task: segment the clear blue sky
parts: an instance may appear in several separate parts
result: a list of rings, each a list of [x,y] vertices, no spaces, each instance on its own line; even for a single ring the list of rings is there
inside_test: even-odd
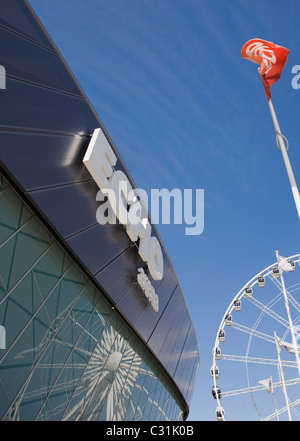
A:
[[[51,0],[29,0],[31,4],[84,90],[123,158],[137,186],[149,190],[153,188],[197,188],[205,190],[205,225],[203,235],[186,236],[181,225],[158,225],[158,229],[177,273],[194,325],[200,353],[200,369],[190,411],[190,420],[214,420],[216,403],[211,396],[212,379],[209,372],[212,362],[212,350],[220,321],[231,300],[244,284],[258,272],[275,261],[275,249],[287,256],[299,253],[300,226],[280,151],[276,145],[275,134],[266,99],[256,65],[241,58],[241,48],[248,39],[257,37],[285,46],[291,51],[281,78],[271,89],[273,102],[282,131],[289,140],[289,154],[296,180],[300,186],[300,141],[299,131],[300,91],[292,88],[292,66],[300,64],[299,24],[300,4],[298,0],[248,0],[209,0]]]

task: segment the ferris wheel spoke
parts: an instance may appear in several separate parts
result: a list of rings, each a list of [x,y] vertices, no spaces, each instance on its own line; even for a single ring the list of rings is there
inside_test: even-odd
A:
[[[282,285],[279,279],[274,277],[269,274],[268,275],[269,279],[271,280],[279,291],[279,293],[273,300],[273,302],[278,300],[278,298],[282,298],[283,294],[283,290]]]
[[[231,327],[243,332],[247,333],[252,336],[256,336],[257,337],[265,340],[269,342],[274,343],[274,337],[256,330],[257,329],[250,328],[240,324],[236,322],[232,322]]]
[[[289,292],[291,292],[298,291],[300,288],[300,282],[297,283],[293,285],[290,285],[289,288]]]
[[[70,365],[66,365],[66,366],[62,363],[56,363],[56,364],[49,362],[50,363],[45,363],[39,364],[39,369],[44,369],[42,368],[48,369],[52,368],[53,369],[58,369],[65,368],[66,370],[69,369],[78,369],[82,370],[86,365],[82,363],[79,363]]]
[[[245,394],[250,393],[254,393],[262,391],[266,391],[266,387],[263,385],[256,385],[258,386],[253,386],[234,390],[222,392],[221,396],[223,397],[221,398],[227,398],[232,396]],[[292,386],[296,384],[300,385],[300,378],[285,381],[285,385],[288,386]],[[282,382],[280,381],[278,382],[273,382],[272,384],[274,389],[281,387],[282,387]],[[290,404],[294,406],[300,403],[300,399]]]
[[[263,312],[266,313],[280,323],[286,327],[289,327],[289,322],[271,309],[271,308],[265,305],[256,299],[256,298],[253,297],[248,300],[257,307]]]
[[[297,416],[298,419],[300,419],[300,414],[299,410],[295,407],[292,408],[293,413]]]
[[[286,286],[285,288],[287,296],[290,302],[299,313],[300,313],[300,305],[296,300],[291,294],[291,293],[300,289],[300,282],[298,283],[293,285],[288,288]],[[283,295],[283,287],[279,279],[274,279],[274,277],[270,277],[272,281],[273,281]]]
[[[289,302],[290,303],[293,305],[296,310],[300,313],[300,306],[299,304],[294,297],[290,294],[289,290],[286,289],[287,295]]]
[[[278,365],[278,359],[271,359],[255,357],[243,356],[234,355],[226,354],[222,354],[221,357],[222,360],[241,362],[248,363],[254,363],[268,365]],[[281,361],[282,366],[286,367],[297,368],[297,364],[296,361],[282,360]]]
[[[222,392],[222,398],[227,398],[232,396],[245,394],[258,392],[262,391],[266,391],[266,387],[262,385],[258,385],[256,386],[248,387],[240,389],[233,390],[225,392]],[[275,383],[273,385],[274,388],[276,384],[276,387],[280,386],[280,384]]]
[[[226,392],[222,392],[222,398],[226,398],[231,397],[235,395],[240,395],[245,394],[258,392],[262,391],[266,391],[266,387],[262,385],[256,385],[258,386],[253,386],[247,387],[240,389],[231,390]],[[282,385],[281,381],[277,383],[273,383],[273,388],[279,387],[283,386]],[[290,380],[291,384],[296,384],[300,384],[300,382],[299,378],[298,378],[295,383],[295,380]],[[289,382],[286,382],[286,386],[287,386]]]
[[[250,387],[228,391],[226,392],[222,392],[221,396],[222,398],[226,398],[238,395],[247,394],[250,392],[253,393],[253,392],[265,389],[263,386],[258,386],[256,387]]]
[[[275,415],[279,415],[287,411],[288,407],[286,406],[283,407],[272,414],[268,416],[261,420],[264,421],[268,421],[273,419],[277,416]],[[290,409],[300,404],[300,399],[297,400],[293,402],[289,403],[289,407]]]

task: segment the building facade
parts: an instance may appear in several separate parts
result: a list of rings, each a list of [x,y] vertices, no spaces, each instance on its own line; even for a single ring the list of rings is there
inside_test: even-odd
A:
[[[99,183],[84,161],[96,133],[102,137],[96,148],[107,148],[115,159],[114,169],[125,176],[133,189],[135,185],[122,159],[100,120],[62,57],[28,3],[22,0],[0,0],[0,33],[3,44],[0,50],[0,64],[5,68],[5,88],[1,88],[0,156],[0,322],[2,333],[0,348],[0,420],[186,420],[199,366],[199,355],[194,330],[183,294],[169,258],[157,231],[150,218],[149,255],[141,253],[142,235],[135,238],[121,222],[101,224],[97,220]]]

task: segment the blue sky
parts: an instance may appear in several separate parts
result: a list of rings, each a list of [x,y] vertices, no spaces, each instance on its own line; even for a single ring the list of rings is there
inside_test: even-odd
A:
[[[149,191],[153,188],[205,189],[205,228],[200,236],[186,236],[182,225],[158,225],[158,229],[173,264],[186,299],[194,325],[200,353],[200,369],[190,411],[190,420],[214,420],[216,403],[211,396],[212,381],[209,372],[212,362],[212,350],[219,324],[230,302],[245,283],[261,270],[275,261],[275,250],[286,256],[298,253],[300,233],[299,222],[281,154],[276,145],[275,133],[264,91],[255,64],[241,58],[241,49],[245,42],[256,37],[287,47],[291,52],[280,80],[272,86],[272,99],[282,131],[289,141],[289,154],[296,180],[300,184],[300,150],[299,131],[300,91],[292,88],[292,67],[300,63],[299,26],[300,4],[297,0],[278,1],[240,0],[84,0],[29,0],[31,4],[84,90],[119,151],[137,186]]]

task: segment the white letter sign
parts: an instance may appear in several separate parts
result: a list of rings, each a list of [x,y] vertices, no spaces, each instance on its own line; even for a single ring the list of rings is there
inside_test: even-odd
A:
[[[117,158],[104,134],[100,128],[96,128],[93,134],[86,153],[84,157],[83,162],[87,168],[103,194],[107,195],[109,202],[114,213],[121,224],[126,225],[126,231],[133,243],[139,239],[139,247],[138,251],[142,259],[147,263],[150,274],[154,280],[161,280],[163,276],[164,265],[162,249],[160,244],[156,237],[151,236],[151,226],[148,220],[148,214],[144,207],[143,203],[138,203],[135,193],[126,175],[120,170],[115,171],[113,168],[117,162]]]

